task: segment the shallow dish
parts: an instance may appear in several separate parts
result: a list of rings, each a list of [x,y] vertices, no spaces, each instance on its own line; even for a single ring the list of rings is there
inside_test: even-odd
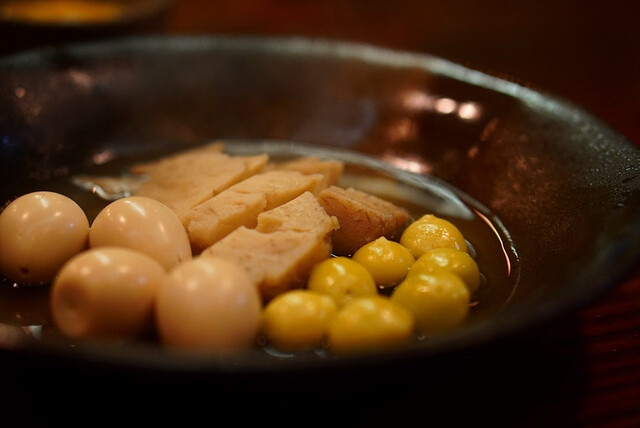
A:
[[[108,170],[112,165],[162,152],[178,150],[216,139],[303,151],[310,147],[336,151],[378,169],[388,168],[410,182],[423,180],[469,200],[497,231],[509,270],[503,285],[497,284],[482,303],[491,309],[456,332],[436,340],[421,342],[405,351],[345,358],[323,358],[313,354],[290,358],[261,352],[209,357],[175,356],[147,346],[71,346],[63,341],[13,339],[7,332],[1,355],[15,364],[49,364],[69,375],[100,367],[107,372],[144,373],[149,376],[246,381],[256,376],[298,376],[348,370],[353,373],[402,365],[424,366],[453,353],[470,354],[576,310],[619,282],[640,258],[640,156],[637,148],[595,117],[569,102],[429,56],[322,40],[208,37],[148,37],[33,51],[0,60],[0,198],[3,202],[28,191],[58,185],[76,174]],[[4,324],[19,324],[15,318]]]

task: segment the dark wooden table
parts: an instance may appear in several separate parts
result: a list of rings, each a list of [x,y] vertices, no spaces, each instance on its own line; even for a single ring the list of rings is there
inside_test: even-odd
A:
[[[640,8],[631,1],[615,0],[532,2],[450,0],[443,2],[428,0],[328,0],[322,1],[276,0],[178,0],[161,31],[173,34],[206,34],[299,35],[369,43],[386,47],[433,54],[558,95],[581,105],[603,119],[633,142],[640,144],[640,34],[637,24]],[[487,393],[462,394],[458,408],[468,421],[486,422],[491,426],[496,417],[508,414],[512,427],[640,427],[640,268],[623,282],[578,312],[524,338],[497,362],[493,356],[478,360],[473,381]],[[428,422],[431,411],[420,390],[429,386],[415,386],[390,394],[366,407],[358,400],[348,420],[371,425],[393,425],[425,416]],[[451,396],[467,387],[461,384],[446,387]],[[332,417],[345,419],[345,415],[335,408]],[[450,414],[452,422],[461,415]],[[315,408],[318,414],[328,410]]]

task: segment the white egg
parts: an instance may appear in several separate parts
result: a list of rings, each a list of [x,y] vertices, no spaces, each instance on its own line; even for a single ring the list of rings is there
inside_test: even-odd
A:
[[[86,248],[89,234],[89,223],[85,213],[79,205],[68,197],[54,192],[40,191],[26,194],[12,201],[0,214],[0,269],[7,278],[20,283],[37,283],[50,282],[63,264],[70,258]]]
[[[154,324],[153,312],[158,286],[168,274],[163,266],[149,256],[131,249],[114,247],[100,247],[85,251],[75,256],[65,264],[52,284],[51,297],[51,311],[55,324],[64,335],[75,338],[125,339],[134,337],[152,329]]]
[[[162,343],[171,348],[211,351],[224,351],[248,348],[253,345],[258,331],[262,304],[259,292],[244,270],[229,261],[211,257],[201,257],[179,265],[170,271],[168,276],[159,289],[156,305],[156,326]]]
[[[183,225],[175,213],[165,205],[155,200],[145,197],[133,196],[116,200],[105,207],[95,218],[90,229],[89,241],[92,248],[103,246],[115,246],[133,249],[149,255],[168,269],[179,263],[193,258],[188,235]]]

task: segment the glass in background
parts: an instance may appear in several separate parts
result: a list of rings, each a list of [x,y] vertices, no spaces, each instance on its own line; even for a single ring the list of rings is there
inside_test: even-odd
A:
[[[170,0],[0,0],[0,56],[35,48],[63,43],[90,41],[137,34],[159,33],[163,31],[174,2]]]

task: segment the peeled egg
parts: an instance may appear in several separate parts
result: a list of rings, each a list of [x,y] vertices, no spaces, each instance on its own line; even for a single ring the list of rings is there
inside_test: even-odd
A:
[[[114,247],[100,247],[85,251],[73,257],[63,266],[52,285],[51,296],[51,311],[55,324],[64,335],[74,338],[86,338],[125,339],[134,337],[153,327],[153,314],[155,298],[159,285],[167,274],[163,266],[149,256],[131,249]]]
[[[33,284],[51,281],[62,265],[70,258],[86,248],[89,232],[89,222],[82,208],[74,201],[68,197],[58,193],[46,191],[39,191],[26,194],[12,201],[0,214],[0,269],[6,277],[16,282]]]
[[[190,260],[192,256],[189,238],[183,225],[175,213],[165,205],[153,199],[137,196],[133,196],[116,200],[105,207],[95,218],[90,229],[89,241],[92,248],[103,246],[115,246],[133,249],[151,256],[167,269],[183,261]]]
[[[211,351],[224,351],[248,348],[254,343],[258,331],[262,306],[261,299],[257,288],[245,272],[238,266],[228,261],[212,257],[201,257],[182,263],[171,270],[159,289],[156,304],[156,326],[162,343],[171,348]]]

